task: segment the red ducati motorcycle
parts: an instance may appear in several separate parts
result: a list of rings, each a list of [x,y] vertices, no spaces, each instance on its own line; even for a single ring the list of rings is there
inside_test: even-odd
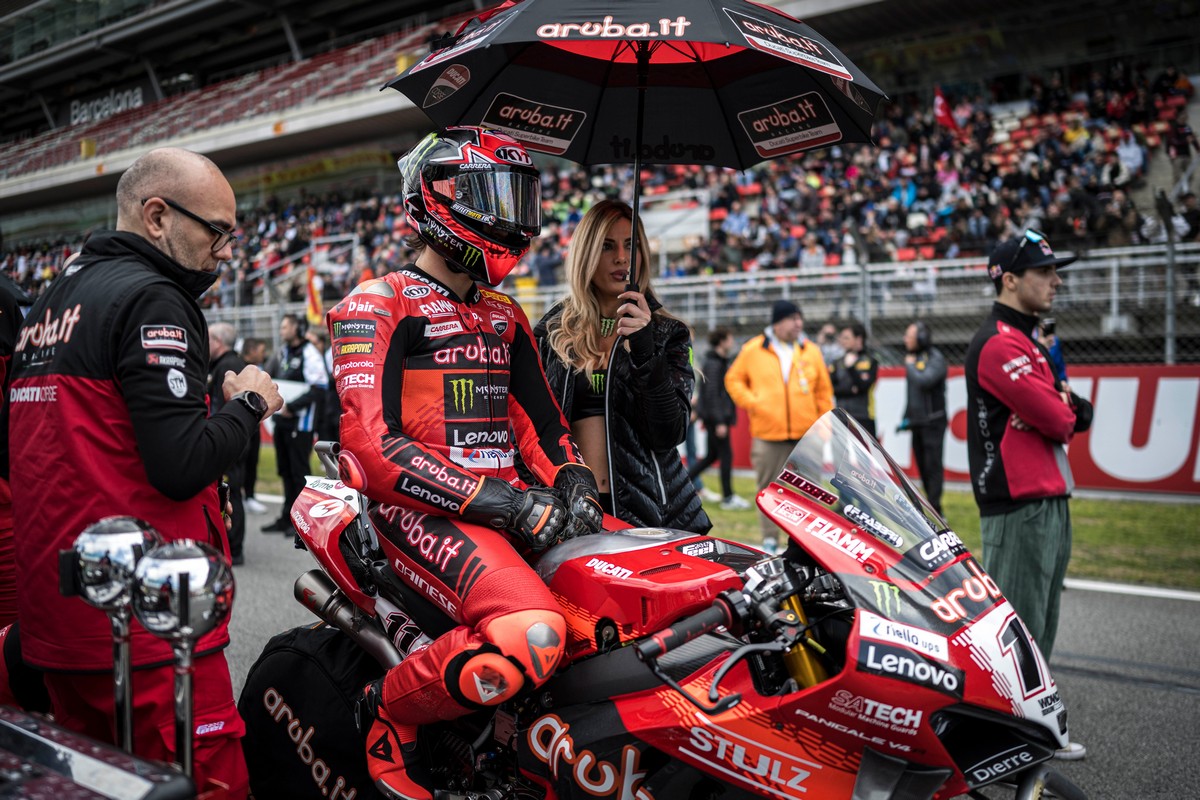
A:
[[[611,798],[615,800],[672,800],[720,798],[851,798],[855,800],[926,800],[978,794],[979,788],[1002,783],[1021,800],[1051,796],[1086,800],[1086,794],[1046,763],[1067,741],[1067,714],[1045,659],[999,588],[880,446],[840,409],[822,417],[796,446],[780,476],[758,496],[758,505],[786,533],[788,545],[778,557],[726,540],[663,529],[626,529],[565,541],[542,554],[535,567],[559,600],[568,622],[567,654],[552,680],[495,710],[422,730],[422,745],[448,798]],[[291,511],[294,524],[319,566],[296,581],[296,598],[387,668],[427,640],[413,625],[400,600],[403,577],[391,569],[395,545],[372,529],[343,457],[342,478],[312,478]],[[336,447],[321,444],[321,459],[336,476]]]

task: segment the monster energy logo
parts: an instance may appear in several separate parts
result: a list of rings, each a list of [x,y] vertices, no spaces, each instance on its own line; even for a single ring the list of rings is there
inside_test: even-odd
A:
[[[591,389],[593,393],[599,395],[604,393],[605,387],[605,373],[596,372],[591,375]]]
[[[462,263],[464,267],[472,267],[476,265],[482,255],[482,253],[480,249],[473,247],[469,247],[465,251],[462,257]]]
[[[473,379],[455,379],[450,382],[453,393],[453,399],[455,410],[461,414],[473,409],[475,390],[474,392],[475,382]]]
[[[883,581],[867,581],[873,589],[877,606],[885,615],[897,615],[900,610],[900,589],[896,586]],[[895,607],[892,607],[894,601]]]

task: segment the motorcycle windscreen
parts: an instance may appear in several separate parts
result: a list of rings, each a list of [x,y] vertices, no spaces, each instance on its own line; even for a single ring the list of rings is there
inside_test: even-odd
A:
[[[918,587],[928,586],[936,572],[963,572],[963,578],[974,576],[968,563],[958,563],[954,569],[947,569],[967,553],[961,541],[896,463],[871,435],[841,409],[834,409],[817,420],[793,450],[775,484],[804,500],[806,505],[849,523],[843,528],[819,521],[815,513],[801,530],[800,543],[806,546],[808,534],[834,543],[858,556],[862,571],[835,570],[846,587],[861,598],[864,606],[877,608],[884,613],[895,613],[893,602],[882,594],[896,592],[898,586],[924,594]]]

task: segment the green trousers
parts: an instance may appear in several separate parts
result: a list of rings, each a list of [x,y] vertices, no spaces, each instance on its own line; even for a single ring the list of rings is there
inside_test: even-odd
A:
[[[1059,618],[1061,590],[1071,552],[1071,527],[1068,498],[1060,497],[1034,501],[1010,513],[981,517],[982,564],[1021,617],[1048,662],[1054,644]]]

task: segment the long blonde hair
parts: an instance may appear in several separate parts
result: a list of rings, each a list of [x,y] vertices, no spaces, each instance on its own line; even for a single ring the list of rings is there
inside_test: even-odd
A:
[[[632,208],[623,201],[606,199],[591,207],[584,215],[573,234],[564,269],[570,293],[562,303],[562,312],[550,328],[549,341],[551,348],[563,362],[590,375],[604,364],[609,350],[601,343],[600,326],[601,314],[599,301],[592,281],[601,260],[605,238],[619,219],[633,220]],[[638,222],[638,277],[640,289],[649,299],[652,295],[649,244],[639,217]]]

